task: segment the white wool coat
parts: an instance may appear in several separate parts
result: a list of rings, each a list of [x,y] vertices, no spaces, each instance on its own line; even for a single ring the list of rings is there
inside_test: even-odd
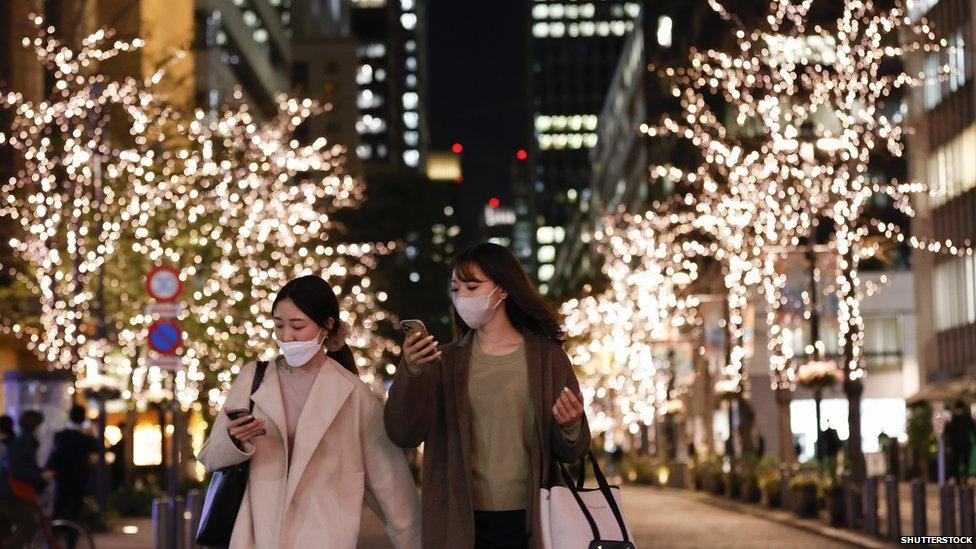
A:
[[[418,494],[402,451],[389,441],[383,422],[383,407],[367,385],[332,359],[328,359],[316,379],[299,418],[292,456],[288,455],[286,421],[275,361],[268,364],[262,384],[253,396],[254,416],[265,421],[267,433],[238,448],[228,434],[225,410],[248,407],[248,397],[256,369],[256,363],[246,365],[235,380],[198,459],[209,472],[251,459],[248,486],[233,530],[230,549],[261,549],[327,547],[334,549],[355,549],[364,499],[384,522],[387,532],[397,549],[417,549],[421,548],[420,509]]]

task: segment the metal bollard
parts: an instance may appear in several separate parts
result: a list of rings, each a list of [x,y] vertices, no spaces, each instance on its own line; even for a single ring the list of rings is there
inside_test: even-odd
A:
[[[976,535],[976,512],[974,512],[974,490],[972,486],[965,485],[959,488],[959,535],[964,536],[972,536]]]
[[[171,519],[171,508],[169,504],[168,498],[156,498],[152,504],[152,516],[154,547],[156,549],[171,549],[171,533],[170,529]]]
[[[924,480],[920,479],[911,480],[912,523],[912,536],[927,537],[926,484]]]
[[[940,488],[940,534],[943,536],[956,536],[956,503],[955,499],[956,490],[954,485],[945,485]]]
[[[152,507],[152,513],[154,540],[154,549],[183,549],[184,538],[182,534],[183,530],[185,506],[182,496],[172,500],[167,497],[162,497],[154,500]]]
[[[184,515],[184,526],[183,530],[184,544],[184,549],[195,549],[198,547],[195,542],[196,534],[202,512],[204,500],[204,493],[200,490],[191,490],[187,493],[186,508]]]
[[[872,536],[879,536],[878,495],[878,483],[877,478],[873,477],[865,480],[863,484],[863,509],[864,515],[863,528],[865,533]]]
[[[853,529],[857,529],[861,523],[862,502],[862,498],[851,479],[849,475],[845,475],[843,480],[844,486],[845,507],[846,519],[846,527]]]
[[[901,519],[900,506],[899,483],[896,477],[889,476],[885,478],[885,493],[887,517],[887,538],[891,540],[899,540],[901,533]]]

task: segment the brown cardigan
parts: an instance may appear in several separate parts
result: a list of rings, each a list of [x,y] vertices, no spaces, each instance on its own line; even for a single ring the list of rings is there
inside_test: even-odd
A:
[[[395,376],[384,412],[387,433],[394,443],[406,449],[424,443],[422,482],[422,540],[425,549],[474,547],[474,518],[470,492],[471,412],[468,391],[468,370],[473,337],[470,333],[460,340],[441,346],[442,360],[426,366],[423,372],[414,377],[402,363]],[[589,448],[590,434],[586,418],[574,444],[567,443],[551,412],[562,388],[568,387],[578,395],[579,385],[569,358],[560,346],[537,334],[524,333],[531,394],[535,413],[535,435],[531,445],[531,503],[527,513],[527,526],[531,533],[531,547],[542,547],[540,524],[538,518],[539,488],[548,485],[551,459],[575,464]]]

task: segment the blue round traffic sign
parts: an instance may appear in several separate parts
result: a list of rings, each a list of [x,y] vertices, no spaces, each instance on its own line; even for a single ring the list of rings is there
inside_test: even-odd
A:
[[[182,342],[182,330],[179,324],[175,322],[167,320],[159,320],[150,324],[148,341],[150,348],[161,354],[168,355],[175,353]]]

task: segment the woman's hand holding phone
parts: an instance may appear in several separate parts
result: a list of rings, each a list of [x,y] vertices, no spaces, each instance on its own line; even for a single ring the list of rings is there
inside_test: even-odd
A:
[[[414,371],[418,371],[425,365],[433,362],[441,358],[441,352],[437,349],[438,343],[433,336],[417,330],[412,330],[406,337],[404,343],[404,352],[403,357],[407,367]]]
[[[264,421],[254,417],[245,410],[240,414],[241,410],[231,410],[227,412],[229,420],[228,425],[228,431],[231,437],[242,442],[247,442],[256,437],[266,434]]]

